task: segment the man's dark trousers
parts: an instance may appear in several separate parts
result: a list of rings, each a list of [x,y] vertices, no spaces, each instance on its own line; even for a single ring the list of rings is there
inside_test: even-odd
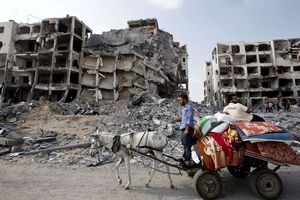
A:
[[[184,161],[190,161],[191,159],[191,148],[193,144],[194,146],[195,142],[195,138],[194,140],[193,135],[194,129],[190,128],[189,131],[188,135],[184,134],[184,130],[181,130],[182,134],[182,142],[184,149],[183,155]]]

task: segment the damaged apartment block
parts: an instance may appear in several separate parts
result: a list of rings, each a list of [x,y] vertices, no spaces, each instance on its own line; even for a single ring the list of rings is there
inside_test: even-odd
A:
[[[75,17],[67,17],[65,18],[58,18],[44,19],[41,24],[41,33],[39,39],[39,43],[40,45],[38,53],[38,59],[33,87],[31,93],[33,99],[37,99],[42,96],[43,96],[52,101],[71,101],[79,96],[81,87],[80,84],[81,72],[80,65],[83,59],[83,53],[82,49],[91,31],[87,26]]]
[[[75,17],[66,17],[64,18],[54,18],[41,20],[43,22],[32,24],[18,24],[12,21],[8,22],[14,25],[6,29],[10,32],[0,33],[0,39],[2,35],[6,38],[8,46],[6,60],[2,66],[1,79],[1,102],[12,103],[34,99],[37,100],[42,97],[52,101],[71,101],[79,96],[81,87],[80,83],[81,73],[80,65],[83,59],[83,53],[82,49],[91,31],[88,27]]]
[[[186,46],[182,46],[177,42],[173,42],[172,35],[159,29],[156,18],[143,20],[129,21],[127,29],[113,30],[104,32],[100,35],[92,35],[87,42],[84,50],[85,54],[82,67],[83,71],[83,76],[81,83],[83,89],[83,93],[95,94],[96,100],[101,99],[127,99],[144,91],[159,95],[162,97],[169,97],[178,89],[188,89],[188,68],[187,61],[188,57],[187,53]]]
[[[242,42],[217,44],[212,53],[212,63],[205,65],[207,75],[205,85],[205,103],[209,104],[222,106],[226,104],[225,100],[229,93],[236,93],[243,99],[245,104],[254,107],[262,106],[265,98],[273,98],[280,99],[284,98],[288,99],[294,104],[298,102],[300,95],[300,39],[288,39],[284,40],[274,40],[270,42],[260,42],[248,43]],[[208,84],[209,79],[213,84]]]
[[[13,21],[0,23],[0,70],[1,102],[9,103],[39,99],[43,97],[51,101],[71,101],[79,97],[98,100],[105,99],[128,99],[145,91],[165,97],[171,96],[178,89],[188,90],[188,56],[186,46],[180,46],[179,42],[174,42],[172,35],[159,29],[157,19],[152,19],[129,21],[128,28],[104,32],[100,35],[91,35],[92,30],[75,17],[67,17],[63,18],[50,18],[34,24],[18,24]]]
[[[9,89],[7,93],[6,88],[9,88],[8,84],[12,88],[13,88],[12,84],[8,83],[16,80],[11,80],[12,78],[12,74],[11,70],[13,69],[14,63],[13,59],[14,55],[14,37],[16,34],[16,32],[18,24],[13,21],[8,21],[10,22],[6,22],[0,23],[0,93],[0,104],[6,99],[9,94]]]

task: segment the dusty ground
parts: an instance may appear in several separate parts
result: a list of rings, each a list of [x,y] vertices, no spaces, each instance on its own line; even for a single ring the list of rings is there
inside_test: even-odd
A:
[[[1,199],[8,200],[37,200],[44,199],[55,200],[108,199],[124,200],[129,199],[139,199],[148,200],[157,199],[161,200],[174,199],[199,199],[194,193],[192,187],[192,180],[185,175],[181,176],[172,176],[176,189],[172,190],[168,188],[168,182],[165,175],[159,173],[155,174],[151,189],[144,186],[146,182],[148,170],[138,165],[133,165],[133,178],[131,190],[125,190],[117,184],[114,171],[111,164],[106,165],[93,168],[77,167],[50,167],[45,164],[39,164],[34,162],[26,165],[19,163],[9,163],[0,159],[0,193]],[[222,174],[223,190],[220,199],[258,199],[255,195],[251,193],[248,187],[248,180],[232,178],[225,170]],[[284,187],[283,192],[280,199],[300,199],[299,182],[300,179],[299,168],[294,167],[286,168],[279,169],[279,174],[282,179]],[[122,187],[127,179],[126,175],[124,171],[125,167],[121,166],[123,181]]]

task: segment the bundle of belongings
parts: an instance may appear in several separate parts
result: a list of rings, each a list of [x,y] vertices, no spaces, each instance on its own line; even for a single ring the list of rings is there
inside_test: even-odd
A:
[[[198,140],[196,148],[199,152],[204,166],[212,170],[223,168],[227,166],[239,166],[243,161],[245,155],[251,157],[268,161],[282,165],[286,165],[291,164],[296,165],[300,165],[300,159],[290,145],[292,142],[296,142],[294,139],[293,134],[273,124],[266,122],[244,122],[238,121],[232,118],[229,120],[221,121],[225,118],[213,116],[207,116],[196,122],[201,127],[202,135],[200,139]]]

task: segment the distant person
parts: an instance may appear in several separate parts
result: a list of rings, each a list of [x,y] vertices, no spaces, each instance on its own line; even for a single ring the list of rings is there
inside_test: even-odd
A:
[[[273,112],[273,104],[274,103],[270,102],[268,104],[268,110],[269,112]]]
[[[291,112],[290,105],[290,100],[285,98],[283,98],[282,102],[284,110],[285,111]]]
[[[228,100],[229,104],[223,108],[225,109],[222,111],[226,114],[228,114],[234,117],[240,121],[244,121],[248,122],[253,121],[264,121],[264,119],[256,115],[252,114],[252,110],[238,102],[239,99],[236,94],[231,94],[230,96],[229,94]]]
[[[265,112],[269,112],[269,100],[267,97],[264,102]]]
[[[278,97],[277,98],[276,107],[278,112],[280,109],[281,109],[280,104],[281,99],[282,98]]]
[[[291,104],[290,100],[288,98],[287,103],[287,111],[290,112],[291,112],[290,106]]]
[[[194,110],[192,106],[188,103],[188,96],[185,94],[181,94],[178,99],[179,104],[182,106],[182,116],[178,118],[173,119],[172,122],[181,121],[180,127],[179,128],[182,134],[181,135],[182,143],[184,147],[183,158],[185,167],[186,166],[191,166],[191,148],[195,143],[195,138],[193,138],[194,130]]]

